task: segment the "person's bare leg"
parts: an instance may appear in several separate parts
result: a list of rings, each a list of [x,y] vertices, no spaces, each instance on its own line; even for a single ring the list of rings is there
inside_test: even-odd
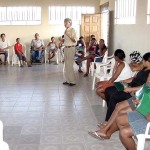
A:
[[[51,57],[51,53],[49,51],[48,56],[49,65],[51,63],[50,59]]]
[[[88,76],[89,72],[90,63],[92,62],[91,59],[87,59],[86,70],[86,74],[85,72],[84,77]]]
[[[51,59],[57,54],[54,52],[52,52],[52,54],[50,58]]]
[[[98,135],[100,135],[102,137],[111,137],[111,136],[114,132],[118,130],[118,129],[115,119],[120,116],[122,117],[121,115],[127,112],[132,111],[127,101],[122,102],[118,103],[115,109],[112,114],[110,119],[108,120],[107,124],[102,127],[104,128],[102,128],[98,131]]]
[[[118,115],[123,114],[127,112],[131,111],[131,109],[127,100],[122,102],[121,102],[116,105],[115,109],[112,114],[110,118],[107,123],[107,125],[104,130],[107,131],[110,127],[111,125],[115,120]]]
[[[101,97],[101,98],[105,100],[106,99],[105,96],[104,90],[99,86],[100,87],[96,89],[96,91],[97,95]]]
[[[127,150],[136,150],[136,145],[132,137],[133,135],[132,128],[131,130],[130,126],[126,126],[122,128],[121,128],[119,132],[119,136],[122,143]]]

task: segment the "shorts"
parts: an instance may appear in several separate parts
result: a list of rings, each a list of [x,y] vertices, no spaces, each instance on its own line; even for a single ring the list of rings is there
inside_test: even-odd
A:
[[[57,50],[54,49],[48,49],[47,52],[50,53],[51,52],[53,53]]]
[[[104,57],[101,57],[97,58],[99,57],[95,58],[95,62],[102,62],[103,58]]]
[[[134,134],[134,135],[143,134],[145,133],[146,127],[148,122],[144,116],[138,112],[134,111],[135,112],[129,112],[127,113],[128,117],[128,121],[131,127]],[[150,130],[149,133],[150,135]]]
[[[136,110],[136,107],[132,101],[133,100],[137,99],[134,97],[136,96],[133,96],[127,100],[129,104],[130,108],[131,106],[132,111]]]

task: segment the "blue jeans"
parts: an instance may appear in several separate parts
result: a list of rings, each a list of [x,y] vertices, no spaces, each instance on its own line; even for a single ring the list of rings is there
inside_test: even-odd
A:
[[[7,61],[8,53],[8,51],[0,51],[0,55],[4,55],[4,61]]]
[[[31,50],[32,60],[34,62],[38,61],[42,61],[43,50],[39,51],[40,50]]]

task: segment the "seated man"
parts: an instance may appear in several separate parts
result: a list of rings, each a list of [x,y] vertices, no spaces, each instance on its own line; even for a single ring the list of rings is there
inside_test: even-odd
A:
[[[8,48],[10,48],[10,42],[4,37],[6,37],[4,33],[1,34],[0,47],[0,55],[4,55],[4,64],[5,66],[7,62],[8,52]],[[2,61],[1,62],[2,64]]]
[[[37,32],[35,35],[35,40],[34,38],[31,42],[31,53],[32,57],[31,55],[32,59],[31,57],[31,63],[34,62],[41,63],[42,61],[42,57],[44,52],[44,48],[45,50],[43,39],[42,41],[39,37],[39,35]]]

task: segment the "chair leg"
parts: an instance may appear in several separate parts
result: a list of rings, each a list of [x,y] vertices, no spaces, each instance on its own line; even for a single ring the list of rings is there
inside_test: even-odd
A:
[[[56,57],[56,64],[59,64],[58,52],[55,57]]]
[[[104,100],[102,100],[102,107],[105,107],[106,103],[106,101]]]
[[[144,134],[140,134],[138,135],[137,136],[138,141],[137,144],[137,150],[144,150],[145,140],[145,135]]]
[[[95,86],[95,77],[96,79],[95,74],[93,78],[92,90],[94,90]]]
[[[90,68],[91,76],[95,75],[94,74],[94,63],[91,63]]]

